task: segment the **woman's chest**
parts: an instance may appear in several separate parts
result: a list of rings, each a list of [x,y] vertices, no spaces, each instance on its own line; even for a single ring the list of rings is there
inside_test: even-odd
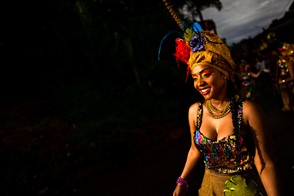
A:
[[[216,141],[234,134],[234,128],[231,116],[229,115],[228,115],[225,117],[220,119],[206,118],[206,120],[203,120],[200,127],[199,128],[199,132],[201,132],[205,137],[210,139],[211,140]]]

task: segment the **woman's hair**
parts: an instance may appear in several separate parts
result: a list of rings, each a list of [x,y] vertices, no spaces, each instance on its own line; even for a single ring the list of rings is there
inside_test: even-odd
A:
[[[239,77],[236,75],[238,74],[235,74],[231,77],[233,77],[233,80],[228,80],[227,92],[229,97],[234,97],[235,95],[239,95],[240,97],[240,90],[239,92],[238,87]]]

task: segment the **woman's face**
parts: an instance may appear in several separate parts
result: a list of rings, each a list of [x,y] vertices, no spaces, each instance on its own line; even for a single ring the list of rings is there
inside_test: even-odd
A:
[[[203,64],[195,66],[191,71],[191,73],[194,83],[194,85],[195,89],[199,91],[200,93],[206,100],[211,99],[224,98],[225,95],[226,97],[227,91],[227,81],[222,73],[215,69],[208,65],[211,65],[209,64]]]

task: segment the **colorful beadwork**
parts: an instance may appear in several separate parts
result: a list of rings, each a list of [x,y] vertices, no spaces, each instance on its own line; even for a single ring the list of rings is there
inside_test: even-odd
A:
[[[194,140],[195,144],[198,149],[202,154],[204,158],[204,162],[206,167],[207,168],[220,173],[234,173],[243,171],[248,169],[252,169],[253,163],[253,156],[246,150],[240,150],[246,148],[244,141],[240,134],[240,129],[242,122],[242,115],[243,101],[239,101],[237,105],[235,101],[231,101],[231,110],[233,118],[234,134],[228,136],[216,141],[210,139],[206,137],[200,132],[200,128],[203,108],[202,103],[199,104],[197,116],[197,128],[194,134]]]

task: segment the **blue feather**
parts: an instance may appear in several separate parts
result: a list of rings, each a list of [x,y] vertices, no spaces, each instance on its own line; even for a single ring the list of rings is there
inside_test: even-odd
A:
[[[181,35],[184,33],[177,31],[171,31],[167,33],[162,39],[159,46],[158,55],[158,60],[160,60],[160,57],[161,47],[163,43],[163,42],[167,37],[168,36],[173,33],[176,33]]]
[[[201,30],[202,32],[202,27],[201,26],[198,22],[194,22],[191,27],[194,32],[200,33]]]

